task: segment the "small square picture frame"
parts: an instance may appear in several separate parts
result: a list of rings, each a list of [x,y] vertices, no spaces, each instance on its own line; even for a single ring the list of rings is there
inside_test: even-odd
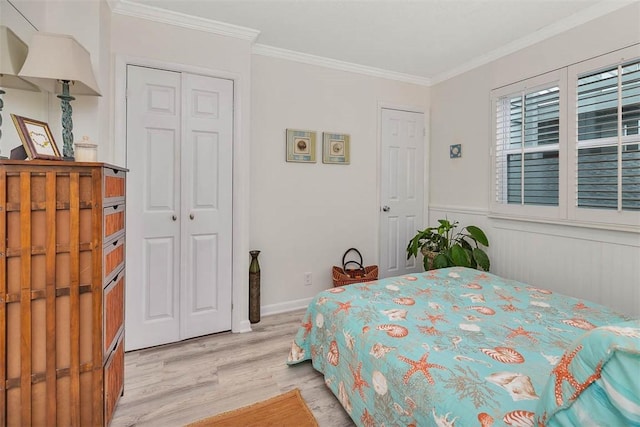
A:
[[[50,128],[46,122],[11,114],[12,119],[19,135],[26,152],[28,159],[34,159],[62,160],[62,157],[53,137]]]
[[[458,158],[462,157],[462,149],[461,144],[452,144],[454,145],[450,145],[450,158]]]
[[[333,164],[350,165],[350,135],[330,132],[323,132],[323,163],[328,164]]]
[[[292,129],[286,129],[286,162],[316,163],[316,132],[312,131]]]

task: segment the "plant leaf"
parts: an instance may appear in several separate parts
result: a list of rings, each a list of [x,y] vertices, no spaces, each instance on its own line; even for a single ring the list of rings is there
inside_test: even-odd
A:
[[[406,249],[407,255],[407,260],[411,258],[411,257],[415,255],[415,238],[411,240],[410,240],[408,244]]]
[[[425,271],[428,271],[430,268],[429,263],[429,259],[427,257],[423,257],[423,266]]]
[[[470,267],[471,263],[468,255],[466,251],[459,244],[451,245],[450,251],[451,257],[453,261],[454,265],[466,267]]]
[[[472,251],[474,250],[471,248],[464,248],[470,261],[470,267],[474,269],[477,269],[477,264]]]
[[[459,242],[462,247],[470,252],[473,248],[469,242],[467,241],[465,236],[462,236],[459,240]],[[469,237],[471,237],[470,235]],[[471,255],[470,253],[469,255]]]
[[[471,225],[466,227],[467,232],[478,242],[483,245],[487,247],[489,246],[489,243],[487,238],[484,232],[479,228],[475,226]]]
[[[449,266],[449,262],[447,258],[443,253],[439,253],[434,259],[432,264],[434,269],[444,268]]]
[[[409,242],[406,249],[407,253],[407,259],[411,259],[411,256],[416,256],[419,249],[422,245],[421,241],[429,237],[430,233],[430,229],[429,228],[422,231],[418,230],[417,233]]]
[[[488,256],[482,249],[478,248],[474,248],[473,251],[473,255],[479,266],[485,271],[489,271],[490,267],[490,261]]]

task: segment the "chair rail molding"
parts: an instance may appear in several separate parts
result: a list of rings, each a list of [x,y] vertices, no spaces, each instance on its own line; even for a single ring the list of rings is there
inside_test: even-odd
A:
[[[458,206],[436,205],[429,205],[429,211],[457,213],[471,215],[482,215],[486,216],[490,212],[486,209],[474,207]]]

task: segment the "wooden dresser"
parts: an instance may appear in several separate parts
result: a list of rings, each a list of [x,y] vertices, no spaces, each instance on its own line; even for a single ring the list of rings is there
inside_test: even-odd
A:
[[[22,161],[2,160],[0,164],[0,362],[0,426],[96,426],[109,424],[123,389],[124,371],[125,180],[127,170],[106,164],[54,161]]]

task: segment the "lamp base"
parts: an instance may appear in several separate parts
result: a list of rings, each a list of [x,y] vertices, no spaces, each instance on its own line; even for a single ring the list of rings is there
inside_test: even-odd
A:
[[[71,156],[64,156],[63,155],[62,160],[67,161],[75,161],[75,158]]]
[[[72,108],[70,102],[71,101],[75,100],[75,98],[69,94],[69,87],[70,81],[66,80],[61,80],[63,93],[57,96],[61,101],[63,136],[63,152],[64,160],[73,160],[74,156],[73,143],[73,135]]]

